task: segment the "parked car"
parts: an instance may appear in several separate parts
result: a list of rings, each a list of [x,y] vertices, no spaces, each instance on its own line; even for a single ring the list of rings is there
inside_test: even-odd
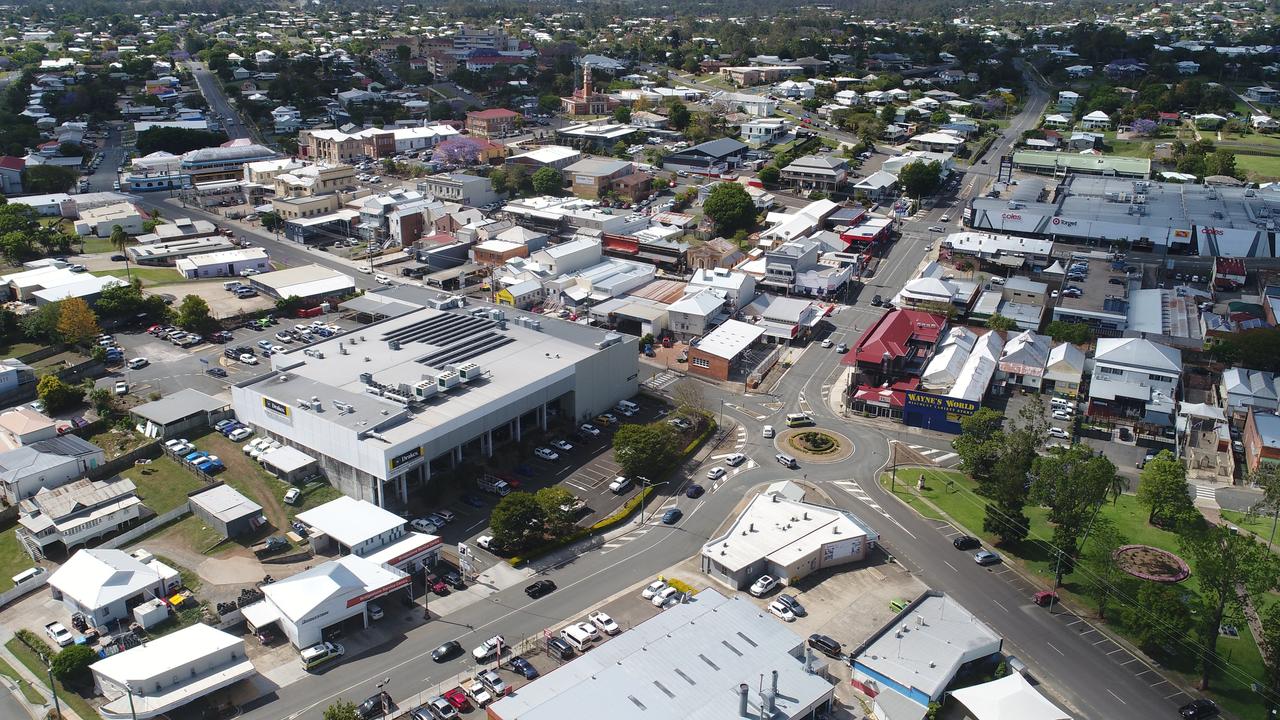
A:
[[[127,394],[129,391],[129,384],[125,381],[118,381],[114,383],[114,393],[118,396]]]
[[[474,649],[472,653],[474,659],[478,662],[484,662],[500,654],[502,648],[509,648],[502,635],[496,635],[487,639]]]
[[[1220,712],[1219,708],[1213,701],[1206,698],[1199,698],[1180,707],[1179,712],[1180,716],[1186,720],[1201,720],[1218,716]]]
[[[775,599],[768,607],[770,613],[781,619],[785,622],[795,622],[796,616],[787,605]]]
[[[136,357],[128,361],[128,367],[131,369],[140,369],[149,365],[149,360],[145,357]]]
[[[1001,558],[999,554],[993,551],[987,550],[982,550],[974,555],[974,559],[977,564],[983,566],[991,565],[1001,562]]]
[[[511,658],[510,665],[512,670],[518,673],[526,679],[531,680],[537,678],[539,674],[532,664],[523,657],[518,656]]]
[[[551,444],[558,449],[564,452],[568,452],[573,450],[573,445],[568,442],[564,440],[554,440]]]
[[[967,535],[961,535],[953,540],[953,546],[959,550],[968,550],[980,547],[981,543],[979,539],[975,537]]]
[[[644,588],[641,595],[642,599],[649,600],[669,586],[665,581],[660,580],[656,580]]]
[[[596,628],[608,635],[615,635],[619,633],[620,629],[616,622],[607,614],[601,611],[597,611],[590,614],[588,618]]]
[[[592,436],[599,436],[601,431],[596,427],[589,423],[585,423],[580,426],[581,431],[588,434]]]
[[[301,496],[301,489],[294,487],[287,490],[282,500],[287,504],[296,504]]]
[[[680,592],[677,588],[668,586],[652,597],[650,601],[653,606],[660,608],[664,608],[676,602],[676,597]]]
[[[534,452],[535,456],[541,459],[549,462],[553,462],[559,460],[559,454],[547,447],[537,447]]]
[[[247,438],[253,434],[253,430],[246,427],[240,427],[227,434],[228,439],[238,442]]]
[[[410,521],[411,528],[416,531],[426,534],[434,535],[438,533],[439,529],[435,524],[423,518],[417,518]]]
[[[820,634],[811,634],[808,639],[808,645],[813,648],[831,657],[839,659],[843,656],[840,643],[832,638],[828,636]]]
[[[385,716],[387,710],[391,708],[394,704],[389,694],[383,691],[375,695],[371,696],[364,701],[357,707],[356,712],[358,716],[362,720],[371,720],[381,716]]]
[[[756,597],[761,597],[775,588],[778,583],[776,579],[768,575],[761,575],[751,586],[749,590],[750,594]]]
[[[805,617],[807,612],[803,605],[792,595],[788,593],[783,593],[778,596],[777,601],[787,606],[793,612],[796,617]]]

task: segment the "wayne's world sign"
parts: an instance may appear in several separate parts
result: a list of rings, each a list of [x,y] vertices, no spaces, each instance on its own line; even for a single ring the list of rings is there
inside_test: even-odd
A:
[[[957,434],[961,432],[960,420],[973,414],[980,408],[980,402],[916,391],[906,391],[903,413],[903,422],[907,425]]]

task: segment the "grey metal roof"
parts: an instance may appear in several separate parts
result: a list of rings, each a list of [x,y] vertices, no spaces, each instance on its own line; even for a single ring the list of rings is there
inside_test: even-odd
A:
[[[192,504],[199,506],[215,517],[226,522],[234,521],[246,516],[260,513],[263,508],[230,486],[224,484],[220,484],[201,491],[188,497]]]
[[[103,451],[99,447],[75,435],[68,434],[30,443],[28,447],[42,452],[69,457],[74,457],[93,454]]]
[[[492,716],[525,720],[559,719],[582,714],[582,708],[606,708],[611,720],[674,718],[703,720],[739,718],[737,686],[748,683],[751,717],[760,718],[758,687],[762,673],[768,689],[771,670],[779,673],[776,717],[797,717],[833,694],[834,687],[820,676],[805,671],[803,639],[745,599],[725,597],[712,589],[704,589],[685,604],[679,604],[617,636],[525,686],[490,707]]]
[[[22,501],[23,508],[38,508],[42,513],[55,521],[77,513],[115,501],[120,498],[135,494],[136,487],[133,481],[126,477],[113,482],[81,480],[53,489],[42,489],[30,498]]]
[[[45,452],[41,452],[30,446],[21,446],[0,455],[0,482],[14,482],[20,478],[38,474],[43,471],[62,464],[67,461],[63,456]]]
[[[147,403],[133,408],[132,413],[159,425],[166,425],[200,413],[214,411],[227,407],[232,403],[205,394],[193,389],[185,388],[156,401]]]
[[[707,141],[673,154],[672,157],[693,154],[703,154],[718,158],[744,151],[749,147],[745,144],[732,138],[720,138],[713,140]]]

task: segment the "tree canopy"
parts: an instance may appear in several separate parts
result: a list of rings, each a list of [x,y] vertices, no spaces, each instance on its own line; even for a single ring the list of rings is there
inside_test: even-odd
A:
[[[514,491],[502,498],[491,513],[490,526],[496,544],[500,547],[512,550],[518,550],[525,547],[533,533],[540,530],[546,519],[546,514],[534,494],[521,491]]]
[[[145,130],[137,135],[136,147],[139,154],[144,155],[159,151],[180,155],[193,150],[218,146],[227,141],[227,136],[222,133],[184,128],[159,127]]]
[[[941,186],[942,178],[942,167],[937,161],[924,162],[918,160],[903,167],[899,175],[899,180],[905,193],[909,196],[918,199],[934,193]]]
[[[184,329],[191,331],[202,333],[208,332],[216,327],[217,321],[211,316],[209,307],[206,301],[198,295],[187,295],[182,299],[177,312],[177,323]]]
[[[1187,522],[1201,517],[1198,510],[1194,506],[1186,480],[1186,467],[1168,451],[1162,451],[1144,465],[1141,473],[1137,495],[1137,500],[1149,510],[1148,522],[1161,527],[1176,528]]]
[[[59,334],[65,342],[75,345],[84,346],[102,333],[96,316],[83,299],[75,297],[71,297],[61,301],[57,328]]]
[[[647,424],[623,424],[613,436],[613,447],[616,461],[621,467],[623,474],[631,478],[642,477],[655,478],[670,469],[678,458],[681,449],[678,433],[667,423],[659,421]]]
[[[704,214],[716,223],[717,231],[723,235],[730,235],[740,229],[752,229],[756,221],[756,208],[750,196],[741,184],[734,182],[720,182],[710,191],[703,205]]]
[[[1030,498],[1035,502],[1049,509],[1048,518],[1053,525],[1053,543],[1061,555],[1055,565],[1055,586],[1060,585],[1062,576],[1073,571],[1081,538],[1109,494],[1119,494],[1124,487],[1114,465],[1105,455],[1095,453],[1090,447],[1077,444],[1067,448],[1051,448],[1049,454],[1036,458],[1032,464]]]

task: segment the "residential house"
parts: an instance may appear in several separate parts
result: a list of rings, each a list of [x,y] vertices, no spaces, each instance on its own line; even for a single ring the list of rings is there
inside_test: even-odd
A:
[[[1057,108],[1059,112],[1068,114],[1072,112],[1079,101],[1081,96],[1076,92],[1068,90],[1064,90],[1059,92],[1057,103]]]
[[[724,268],[696,269],[686,286],[690,291],[702,288],[711,288],[725,293],[730,309],[742,308],[751,303],[757,296],[755,277],[746,273],[737,272]]]
[[[880,170],[855,182],[851,187],[855,197],[862,198],[875,202],[889,202],[899,197],[899,176]]]
[[[443,173],[426,177],[417,184],[418,192],[442,201],[453,202],[472,207],[478,207],[498,201],[499,197],[488,178],[460,173]]]
[[[1039,391],[1042,384],[1050,353],[1051,338],[1028,330],[1011,337],[1006,341],[996,366],[1006,382]]]
[[[18,195],[23,192],[22,175],[27,162],[22,158],[7,156],[0,156],[0,194],[7,196]]]
[[[145,600],[167,597],[182,584],[180,573],[157,559],[146,550],[140,549],[131,554],[112,549],[81,549],[51,575],[48,582],[55,600],[61,601],[69,614],[82,613],[93,626],[106,627],[114,620],[130,621],[132,609]]]
[[[146,509],[136,493],[136,487],[132,480],[125,478],[112,481],[82,479],[50,489],[45,487],[19,503],[18,530],[19,539],[25,550],[37,560],[49,555],[50,550],[59,544],[66,553],[95,539],[131,526],[142,518]]]
[[[11,449],[57,437],[56,424],[47,416],[29,407],[19,406],[0,412],[0,448]],[[14,378],[18,376],[7,373],[0,376],[6,379]]]
[[[1224,402],[1227,412],[1236,419],[1241,419],[1251,410],[1266,413],[1276,413],[1280,406],[1280,395],[1277,391],[1274,375],[1270,372],[1231,367],[1223,372],[1219,388],[1220,396]]]
[[[1064,129],[1070,126],[1071,122],[1070,118],[1063,114],[1056,113],[1045,116],[1042,126],[1047,128]]]
[[[1108,114],[1100,110],[1095,110],[1085,115],[1082,119],[1082,125],[1085,129],[1092,130],[1110,130],[1112,127],[1112,121]]]
[[[732,111],[736,110],[753,117],[769,117],[775,113],[777,106],[777,101],[771,99],[767,96],[743,93],[723,92],[714,96],[714,101],[725,105]]]
[[[1247,89],[1244,94],[1246,99],[1262,104],[1275,104],[1280,101],[1280,91],[1266,86],[1254,86]]]
[[[0,494],[7,505],[15,505],[43,489],[54,489],[84,475],[106,462],[103,449],[74,435],[68,434],[43,440],[39,440],[0,453]]]
[[[701,288],[689,292],[667,307],[667,325],[669,330],[681,339],[699,338],[708,333],[720,318],[727,316],[726,309],[727,299],[724,292],[713,288]]]
[[[1054,392],[1059,395],[1074,397],[1078,395],[1086,362],[1084,352],[1075,346],[1065,342],[1052,348],[1047,359],[1041,387],[1043,392]]]
[[[1174,422],[1177,396],[1182,369],[1182,358],[1179,350],[1141,338],[1099,338],[1096,345],[1093,373],[1087,412],[1089,416],[1159,427],[1171,427]]]
[[[829,193],[843,188],[848,176],[849,167],[846,160],[834,155],[808,155],[797,159],[781,170],[781,178],[783,182],[802,191],[818,190]]]
[[[949,132],[930,132],[917,135],[910,138],[910,142],[916,149],[928,151],[954,153],[965,143],[963,138]]]
[[[1178,73],[1182,75],[1194,75],[1199,72],[1200,64],[1194,61],[1188,60],[1175,62],[1175,67]]]
[[[779,118],[757,118],[740,125],[740,133],[744,141],[752,147],[760,147],[774,144],[781,141],[790,131],[789,123],[785,119]]]

